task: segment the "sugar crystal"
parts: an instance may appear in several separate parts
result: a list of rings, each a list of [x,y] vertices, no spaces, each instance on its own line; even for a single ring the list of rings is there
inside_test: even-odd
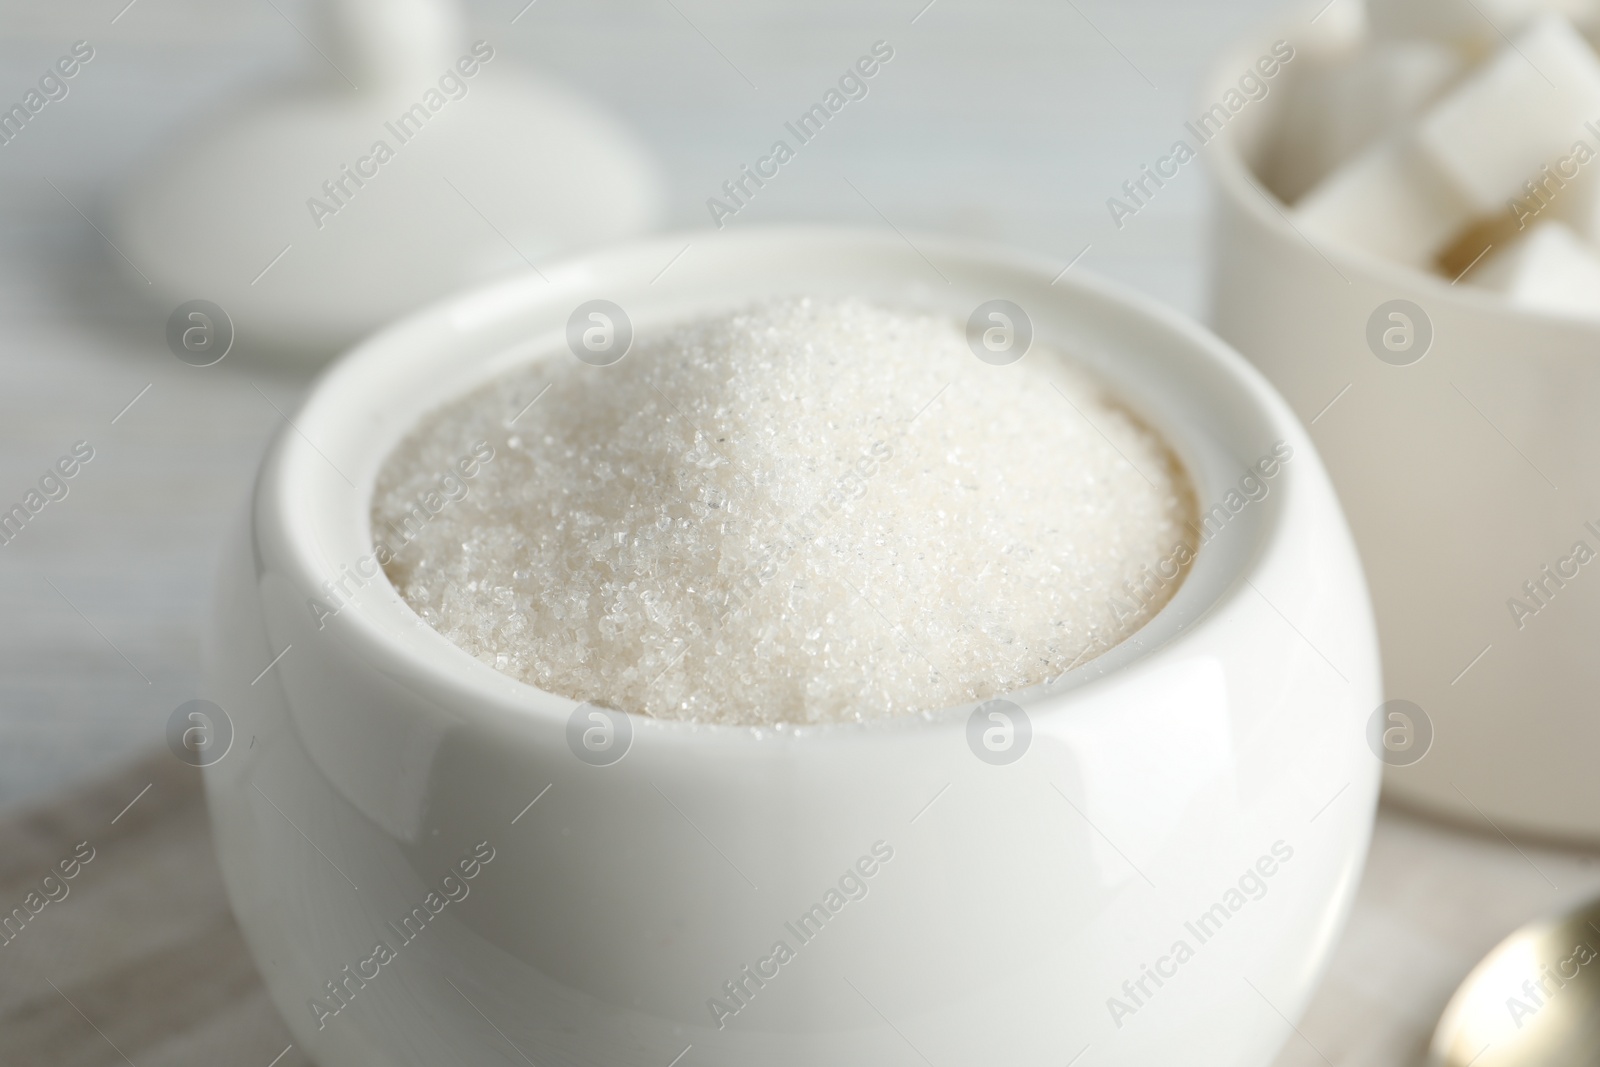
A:
[[[374,538],[396,552],[385,570],[403,599],[447,639],[494,668],[557,695],[665,718],[752,725],[863,720],[923,712],[989,698],[1043,682],[1125,640],[1171,598],[1192,551],[1193,492],[1171,449],[1089,375],[1037,341],[1021,362],[995,367],[973,358],[960,323],[937,316],[890,310],[861,301],[788,297],[641,337],[621,363],[593,368],[564,354],[532,362],[427,416],[385,461],[372,508]],[[417,502],[482,439],[495,448],[459,496],[417,521]]]

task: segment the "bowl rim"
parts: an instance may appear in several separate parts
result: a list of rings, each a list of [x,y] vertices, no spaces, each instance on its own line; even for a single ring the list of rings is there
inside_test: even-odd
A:
[[[1293,206],[1281,200],[1255,174],[1240,152],[1238,126],[1231,124],[1205,145],[1205,165],[1220,192],[1278,239],[1297,248],[1304,246],[1343,274],[1346,269],[1380,285],[1480,314],[1489,314],[1515,322],[1534,322],[1584,330],[1600,340],[1600,319],[1552,310],[1515,305],[1506,294],[1472,285],[1462,285],[1438,275],[1392,261],[1335,240],[1312,241],[1291,222]],[[1281,14],[1234,40],[1206,70],[1197,97],[1203,107],[1236,79],[1241,64],[1248,66],[1261,42],[1284,37],[1293,26],[1304,41],[1307,35],[1328,37],[1337,32],[1332,21],[1318,26],[1316,20]],[[1322,0],[1313,0],[1290,9],[1297,13],[1325,11],[1328,5]],[[1370,40],[1370,30],[1363,25],[1362,40]]]
[[[371,479],[359,485],[345,478],[313,440],[338,423],[361,424],[361,399],[372,397],[399,351],[422,344],[435,386],[450,352],[441,342],[555,304],[565,310],[573,293],[593,293],[607,273],[633,263],[665,263],[689,243],[772,254],[773,246],[806,245],[842,255],[871,252],[940,259],[991,272],[1014,272],[1072,301],[1130,319],[1161,336],[1171,350],[1144,358],[1193,369],[1247,408],[1274,441],[1291,443],[1299,463],[1283,463],[1269,495],[1226,560],[1200,548],[1179,590],[1141,628],[1118,644],[1047,682],[999,695],[1023,708],[1035,725],[1114,679],[1148,667],[1158,653],[1189,638],[1261,571],[1283,531],[1287,509],[1316,489],[1317,451],[1286,402],[1251,364],[1209,330],[1151,297],[1086,273],[1066,274],[1043,255],[989,242],[865,228],[796,224],[723,231],[692,230],[612,243],[542,264],[538,269],[444,298],[373,335],[336,360],[314,381],[294,419],[281,427],[261,468],[252,500],[250,527],[258,571],[269,553],[299,592],[318,591],[334,568],[314,531],[337,524],[316,515],[309,486],[341,479],[355,489],[364,517],[361,533],[370,546]],[[537,719],[564,729],[573,711],[587,703],[538,688],[478,660],[420,619],[380,570],[377,577],[344,604],[327,625],[356,658],[412,690],[425,691],[440,708],[460,719],[481,715],[503,723]],[[981,701],[915,713],[856,721],[753,726],[664,719],[623,709],[633,729],[677,735],[813,738],[961,727]],[[1210,500],[1177,434],[1162,435],[1188,466],[1201,516]],[[493,373],[432,393],[434,407],[473,390]],[[1111,390],[1137,411],[1140,395]],[[385,445],[372,463],[375,472],[390,452]]]

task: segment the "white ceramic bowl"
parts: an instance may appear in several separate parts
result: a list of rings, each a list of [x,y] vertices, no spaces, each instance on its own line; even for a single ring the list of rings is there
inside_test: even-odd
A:
[[[1499,294],[1385,262],[1324,240],[1311,244],[1252,175],[1277,130],[1288,82],[1320,59],[1360,45],[1361,22],[1339,16],[1340,4],[1312,23],[1318,3],[1239,45],[1217,64],[1203,94],[1215,100],[1275,38],[1292,41],[1298,52],[1266,99],[1248,106],[1204,152],[1217,185],[1212,316],[1216,330],[1262,369],[1311,428],[1349,515],[1371,584],[1382,641],[1387,696],[1415,703],[1432,722],[1433,749],[1418,763],[1390,768],[1385,785],[1401,799],[1485,826],[1485,815],[1502,829],[1594,839],[1600,836],[1600,779],[1592,765],[1600,745],[1600,718],[1594,711],[1600,667],[1593,645],[1600,628],[1600,576],[1584,565],[1531,617],[1512,612],[1511,597],[1532,605],[1523,583],[1546,580],[1540,569],[1568,557],[1579,539],[1599,553],[1600,486],[1600,323],[1518,310]],[[1414,302],[1432,324],[1432,348],[1416,362],[1397,366],[1376,356],[1366,337],[1378,308],[1397,298]]]
[[[1308,998],[1353,895],[1370,829],[1380,764],[1364,743],[1364,723],[1378,699],[1378,662],[1366,591],[1347,530],[1315,451],[1289,409],[1239,357],[1201,329],[1149,301],[1075,274],[1052,286],[1053,264],[968,244],[839,230],[781,228],[710,235],[670,238],[590,254],[433,308],[368,341],[329,371],[267,458],[223,581],[209,684],[236,728],[232,751],[206,771],[218,851],[238,919],[298,1043],[326,1067],[513,1063],[672,1064],[776,1065],[995,1064],[1060,1066],[1092,1044],[1094,1063],[1267,1064]],[[1259,456],[1293,454],[1204,548],[1172,602],[1133,639],[1049,686],[1012,695],[1032,726],[1020,760],[991,765],[968,746],[970,705],[920,719],[778,731],[627,718],[632,748],[610,766],[589,765],[568,744],[573,701],[528,687],[473,659],[420,621],[381,576],[370,578],[323,628],[308,602],[370,551],[369,494],[383,457],[423,412],[523,359],[566,358],[564,327],[574,307],[594,297],[622,304],[639,330],[768,295],[851,294],[966,317],[981,301],[1004,296],[1027,310],[1039,338],[1088,362],[1176,446],[1204,501],[1224,501]],[[451,884],[467,895],[400,931],[400,919]],[[731,1018],[707,1005],[736,980],[751,994]],[[469,880],[444,878],[475,846],[494,857]],[[828,918],[804,941],[791,927],[817,903]]]

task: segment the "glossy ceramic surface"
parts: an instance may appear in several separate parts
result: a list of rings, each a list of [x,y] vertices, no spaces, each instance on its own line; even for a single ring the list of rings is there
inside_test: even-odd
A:
[[[1600,421],[1600,323],[1516,309],[1502,296],[1306,238],[1250,171],[1274,135],[1289,79],[1300,69],[1360,46],[1362,26],[1334,8],[1313,24],[1315,6],[1245,42],[1218,64],[1205,92],[1216,98],[1273,39],[1290,39],[1298,50],[1272,95],[1244,110],[1204,152],[1217,185],[1212,313],[1216,330],[1262,370],[1312,429],[1349,517],[1370,582],[1382,641],[1386,695],[1420,707],[1432,723],[1433,747],[1419,763],[1389,769],[1385,786],[1405,801],[1473,823],[1546,836],[1600,839],[1600,779],[1591,766],[1600,738],[1593,694],[1600,690],[1600,660],[1592,649],[1600,624],[1600,584],[1576,558],[1578,541],[1600,555]],[[1431,343],[1382,357],[1368,340],[1375,318],[1381,330],[1395,324],[1381,308],[1408,300],[1414,329],[1431,334]]]
[[[224,573],[209,683],[235,729],[231,752],[206,770],[217,845],[233,904],[272,994],[305,1049],[324,1066],[539,1063],[732,1065],[1035,1064],[1176,1062],[1254,1067],[1268,1063],[1310,995],[1353,896],[1370,828],[1380,766],[1364,737],[1379,696],[1379,665],[1366,589],[1345,523],[1316,452],[1287,406],[1241,358],[1203,330],[1142,298],[1008,251],[913,236],[796,227],[712,235],[676,237],[600,251],[435,307],[369,340],[329,370],[269,453]],[[616,301],[639,329],[768,295],[854,294],[966,318],[981,302],[1003,296],[1026,310],[1038,338],[1089,363],[1170,440],[1190,469],[1202,507],[1224,509],[1181,590],[1136,638],[1046,686],[1013,695],[1032,734],[1019,759],[996,764],[969,741],[972,706],[901,721],[777,731],[627,719],[631,747],[609,766],[581,759],[570,726],[576,702],[522,685],[465,654],[421,622],[370,564],[369,497],[386,452],[421,413],[523,359],[564,358],[567,317],[590,298]],[[1252,466],[1275,452],[1284,458],[1266,479]]]

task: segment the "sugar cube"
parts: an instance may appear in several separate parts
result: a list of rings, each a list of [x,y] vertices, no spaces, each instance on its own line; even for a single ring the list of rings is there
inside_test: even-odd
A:
[[[1313,241],[1324,239],[1360,249],[1386,259],[1430,270],[1436,253],[1472,219],[1471,206],[1430,164],[1406,138],[1390,138],[1376,145],[1320,183],[1295,206],[1299,224]]]
[[[1537,195],[1518,197],[1516,213],[1524,229],[1531,224],[1530,215],[1551,217],[1567,223],[1582,239],[1592,244],[1600,245],[1600,149],[1600,136],[1592,136],[1586,141],[1593,154],[1563,186],[1551,189],[1547,183],[1536,188]],[[1571,162],[1561,161],[1566,164],[1552,167],[1558,178],[1575,169]]]
[[[1270,172],[1269,185],[1291,203],[1342,164],[1385,136],[1399,130],[1434,101],[1465,72],[1466,60],[1460,51],[1440,42],[1421,40],[1377,41],[1352,57],[1330,65],[1309,65],[1296,73],[1288,88],[1278,142],[1263,169]]]
[[[1600,316],[1600,250],[1582,240],[1568,225],[1552,219],[1537,223],[1515,242],[1493,250],[1467,277],[1468,282],[1506,294],[1514,302],[1525,307],[1568,314]]]
[[[1420,149],[1441,174],[1466,197],[1476,215],[1505,211],[1507,202],[1542,167],[1566,152],[1575,138],[1584,132],[1586,121],[1600,117],[1600,58],[1568,21],[1556,14],[1540,17],[1513,41],[1462,82],[1420,120],[1415,138]]]

